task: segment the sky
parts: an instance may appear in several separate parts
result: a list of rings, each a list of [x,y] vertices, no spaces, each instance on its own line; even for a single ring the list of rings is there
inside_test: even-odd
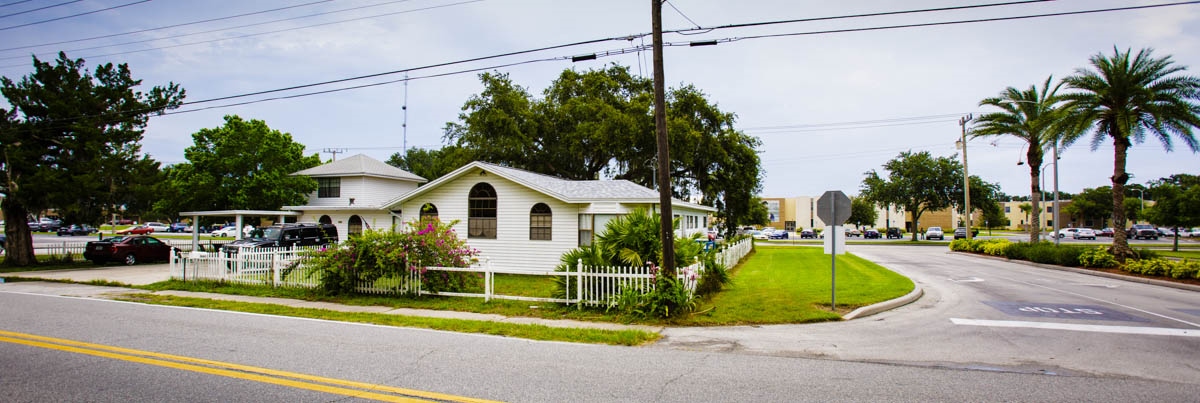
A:
[[[479,71],[499,71],[537,96],[565,69],[599,69],[614,63],[652,77],[649,49],[650,1],[502,0],[203,0],[0,0],[0,75],[16,79],[32,71],[30,55],[52,61],[59,50],[87,61],[89,69],[101,63],[127,63],[144,90],[174,81],[187,91],[187,104],[167,115],[152,118],[143,139],[143,151],[164,164],[185,163],[184,152],[199,129],[220,127],[226,114],[262,120],[328,160],[332,150],[384,160],[405,147],[441,148],[445,124],[456,121],[466,99],[480,92]],[[865,174],[907,150],[962,158],[954,143],[961,137],[960,118],[996,111],[978,104],[1010,87],[1023,89],[1085,69],[1091,56],[1129,49],[1153,48],[1156,56],[1169,56],[1190,75],[1200,77],[1200,4],[1123,11],[888,29],[867,28],[1001,18],[1168,3],[1172,1],[1059,0],[961,10],[864,17],[858,15],[1003,2],[992,1],[767,1],[671,0],[662,11],[666,31],[850,15],[846,18],[665,34],[664,56],[667,86],[696,85],[723,111],[737,114],[735,128],[762,139],[763,197],[817,196],[829,189],[858,194]],[[1013,195],[1029,195],[1029,166],[1018,164],[1024,153],[1021,140],[1005,137],[971,139],[967,148],[969,172]],[[1060,150],[1059,190],[1070,193],[1111,184],[1113,149],[1107,142],[1094,149],[1089,138]],[[1130,183],[1141,183],[1179,173],[1200,174],[1200,155],[1176,140],[1170,153],[1153,137],[1129,150]],[[370,75],[374,77],[210,102],[195,102]],[[717,46],[686,47],[689,42],[717,40]],[[596,60],[572,62],[570,57],[596,53]],[[481,60],[476,59],[550,47],[557,48]],[[1046,189],[1053,188],[1052,165],[1046,169]],[[608,38],[622,38],[573,46],[556,46]]]

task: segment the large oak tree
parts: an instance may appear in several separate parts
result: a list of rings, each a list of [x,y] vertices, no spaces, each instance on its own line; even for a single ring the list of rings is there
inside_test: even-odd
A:
[[[102,64],[89,74],[82,59],[70,59],[62,52],[53,64],[33,58],[34,72],[18,81],[0,77],[0,90],[11,106],[8,110],[0,109],[0,141],[4,177],[0,189],[4,196],[2,206],[6,222],[7,250],[5,261],[7,265],[24,266],[35,263],[31,234],[27,226],[21,224],[30,216],[48,208],[59,208],[76,220],[97,223],[103,211],[111,211],[135,201],[128,198],[142,182],[139,174],[157,167],[139,150],[144,130],[150,116],[178,107],[186,92],[173,83],[144,92],[135,90],[142,82],[133,78],[127,65]]]

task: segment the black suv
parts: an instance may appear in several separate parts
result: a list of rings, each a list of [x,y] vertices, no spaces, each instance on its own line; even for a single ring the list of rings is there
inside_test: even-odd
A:
[[[889,239],[894,239],[892,238],[898,239],[902,238],[902,233],[900,229],[895,227],[889,227],[886,232],[886,238]]]
[[[229,243],[223,246],[222,250],[228,254],[236,253],[240,248],[310,246],[323,245],[338,242],[337,228],[332,224],[309,224],[291,224],[273,225],[262,229],[262,236],[246,238]]]

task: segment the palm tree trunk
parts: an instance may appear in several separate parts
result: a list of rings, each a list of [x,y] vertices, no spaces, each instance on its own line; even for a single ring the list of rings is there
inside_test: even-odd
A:
[[[1114,232],[1113,241],[1110,251],[1117,260],[1122,263],[1134,254],[1128,243],[1126,229],[1126,217],[1124,207],[1124,201],[1125,185],[1128,180],[1128,175],[1126,171],[1126,164],[1127,150],[1130,144],[1128,138],[1120,135],[1118,129],[1114,127],[1109,134],[1114,140],[1114,173],[1112,177],[1113,207],[1113,224]]]
[[[1031,212],[1035,213],[1031,222],[1036,221],[1035,225],[1031,225],[1029,229],[1030,242],[1034,243],[1039,241],[1042,222],[1041,217],[1042,208],[1039,203],[1042,193],[1040,186],[1040,178],[1042,163],[1043,161],[1041,148],[1039,143],[1031,141],[1028,147],[1026,158],[1031,174],[1031,203],[1032,207]]]

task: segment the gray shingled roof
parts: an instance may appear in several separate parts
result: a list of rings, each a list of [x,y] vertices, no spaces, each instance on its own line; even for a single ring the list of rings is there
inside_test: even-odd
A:
[[[658,192],[626,180],[569,180],[483,162],[475,161],[391,201],[384,205],[393,205],[404,200],[408,200],[478,168],[569,203],[587,203],[601,201],[646,203],[654,204],[660,200]],[[712,207],[691,203],[673,198],[673,205],[679,205],[706,211],[716,211]]]
[[[480,166],[510,179],[566,200],[583,200],[606,199],[635,200],[648,199],[652,201],[658,201],[658,192],[625,180],[568,180],[531,172],[483,162],[478,162]]]
[[[292,175],[304,175],[312,177],[332,177],[365,176],[407,180],[421,183],[428,182],[425,178],[387,164],[362,154],[358,154],[346,158],[297,172]]]

